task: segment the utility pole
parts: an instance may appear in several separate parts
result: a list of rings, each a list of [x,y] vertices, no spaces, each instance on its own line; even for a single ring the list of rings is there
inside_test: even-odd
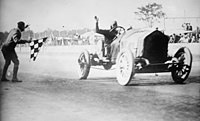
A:
[[[186,23],[186,19],[185,10],[184,8],[184,23]]]
[[[62,37],[62,41],[61,45],[64,45],[64,36]],[[62,26],[62,29],[64,33],[64,26]],[[61,30],[61,32],[62,32],[62,31]]]

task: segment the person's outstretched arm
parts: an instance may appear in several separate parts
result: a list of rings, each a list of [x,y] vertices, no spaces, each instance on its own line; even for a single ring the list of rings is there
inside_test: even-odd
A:
[[[109,40],[109,30],[105,30],[99,29],[99,24],[98,26],[99,22],[98,24],[99,20],[99,17],[98,19],[96,15],[95,17],[96,23],[96,29],[95,27],[96,33],[97,33],[101,34],[108,38]]]

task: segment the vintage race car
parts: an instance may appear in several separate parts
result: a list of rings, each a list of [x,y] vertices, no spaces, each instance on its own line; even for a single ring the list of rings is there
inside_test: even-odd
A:
[[[138,29],[136,30],[132,29],[127,31],[122,27],[118,27],[119,34],[115,40],[111,44],[111,57],[109,60],[104,57],[105,50],[102,42],[100,45],[101,47],[100,52],[94,53],[87,50],[82,51],[78,59],[79,69],[79,75],[80,79],[87,79],[90,71],[91,66],[103,66],[106,70],[111,69],[112,65],[116,64],[116,74],[117,80],[120,85],[126,85],[130,84],[135,73],[150,73],[167,72],[171,72],[172,77],[175,83],[183,83],[188,77],[190,73],[192,65],[192,56],[191,52],[187,47],[183,47],[179,48],[177,52],[173,55],[168,54],[168,50],[169,36],[165,35],[163,31],[147,29]]]

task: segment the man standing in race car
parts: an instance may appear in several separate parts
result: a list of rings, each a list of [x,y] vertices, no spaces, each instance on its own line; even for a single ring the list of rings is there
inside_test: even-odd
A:
[[[15,28],[10,31],[8,36],[6,40],[3,44],[2,48],[2,52],[5,60],[5,63],[3,68],[3,72],[2,76],[1,81],[9,81],[6,77],[7,70],[11,62],[11,60],[14,64],[13,71],[13,75],[12,82],[22,82],[22,80],[18,80],[17,75],[18,70],[19,66],[19,62],[18,57],[15,51],[15,48],[17,44],[22,44],[29,43],[32,41],[30,40],[21,40],[21,32],[22,32],[30,25],[26,25],[25,27],[25,23],[22,21],[21,21],[17,23],[18,28]]]
[[[112,40],[116,39],[116,35],[118,34],[118,31],[116,30],[117,26],[118,28],[117,21],[114,21],[109,30],[105,30],[99,29],[99,27],[98,23],[99,19],[98,20],[97,16],[95,16],[96,24],[96,33],[97,33],[101,34],[105,36],[105,40],[103,42],[104,46],[106,50],[105,54],[102,55],[104,55],[108,58],[110,58],[110,53],[111,49],[110,44],[114,41]]]

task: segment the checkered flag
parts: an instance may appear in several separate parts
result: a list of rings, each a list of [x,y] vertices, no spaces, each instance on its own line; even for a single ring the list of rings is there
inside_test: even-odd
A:
[[[30,46],[31,51],[30,56],[30,60],[31,60],[35,61],[40,49],[45,41],[46,41],[47,37],[45,38],[44,38],[36,40],[31,41]]]

